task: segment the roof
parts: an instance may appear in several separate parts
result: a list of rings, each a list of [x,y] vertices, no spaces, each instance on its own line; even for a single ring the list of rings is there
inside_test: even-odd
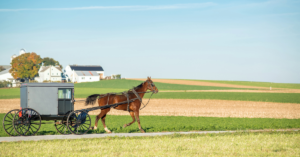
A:
[[[43,66],[40,68],[42,68],[40,72],[43,72],[50,68],[52,66]],[[54,67],[60,71],[62,72],[61,68],[56,66],[53,66]]]
[[[12,66],[8,65],[0,65],[1,66],[5,69],[8,69]]]
[[[78,71],[104,71],[102,67],[100,66],[94,65],[96,66],[90,66],[86,65],[88,66],[76,65],[70,65],[71,70]]]
[[[79,76],[95,76],[99,77],[99,73],[98,75],[95,71],[75,71],[75,73]]]
[[[24,83],[20,85],[22,86],[20,87],[69,87],[73,88],[72,87],[74,88],[74,84],[72,83]]]
[[[7,69],[3,71],[0,72],[0,75],[4,74],[9,73],[10,68],[8,69]]]

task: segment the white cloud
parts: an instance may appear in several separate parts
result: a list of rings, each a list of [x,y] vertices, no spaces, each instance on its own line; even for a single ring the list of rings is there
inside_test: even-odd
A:
[[[42,8],[32,9],[28,8],[16,9],[0,9],[0,12],[22,11],[59,11],[59,10],[63,11],[82,10],[113,10],[111,9],[118,10],[122,9],[125,10],[162,10],[179,9],[198,8],[203,8],[217,5],[216,3],[208,2],[204,3],[194,3],[184,4],[164,5],[152,5],[154,6],[149,5],[145,5],[125,6],[97,6],[83,7],[63,8]]]

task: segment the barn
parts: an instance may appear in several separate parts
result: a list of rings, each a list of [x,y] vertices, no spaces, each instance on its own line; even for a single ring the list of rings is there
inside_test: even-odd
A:
[[[101,65],[67,65],[65,69],[65,72],[66,78],[68,81],[80,83],[81,82],[90,82],[99,81],[104,78],[104,71]]]

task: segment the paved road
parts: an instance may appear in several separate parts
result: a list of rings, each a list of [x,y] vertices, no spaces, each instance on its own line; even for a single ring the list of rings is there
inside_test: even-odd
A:
[[[27,136],[7,137],[0,137],[0,142],[7,142],[26,141],[33,141],[46,140],[65,139],[75,139],[90,138],[94,138],[113,137],[117,136],[120,137],[125,137],[144,136],[159,136],[177,134],[194,134],[192,133],[202,134],[211,133],[209,134],[220,133],[234,133],[239,131],[198,131],[196,132],[171,132],[151,133],[115,133],[109,134],[105,133],[101,134],[95,134],[75,135],[51,135],[31,136]],[[256,132],[271,131],[273,130],[253,130],[250,132]],[[288,131],[286,130],[275,130],[278,131]],[[288,130],[291,131],[299,131],[297,130]]]

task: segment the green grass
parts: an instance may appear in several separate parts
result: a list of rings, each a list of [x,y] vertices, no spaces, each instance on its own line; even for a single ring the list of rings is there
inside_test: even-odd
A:
[[[239,156],[299,156],[300,152],[300,131],[296,132],[278,132],[256,133],[236,133],[214,134],[194,134],[184,135],[176,134],[165,136],[143,137],[108,137],[104,138],[82,139],[69,140],[33,141],[9,142],[0,143],[0,154],[3,156],[80,156]]]
[[[264,87],[281,88],[296,89],[300,89],[300,84],[292,83],[280,83],[264,82],[260,82],[244,81],[223,81],[219,80],[221,81],[215,80],[217,81],[211,80],[192,80],[195,81],[207,82],[220,83],[236,85],[254,86],[260,87]]]
[[[153,95],[152,98],[157,99],[206,99],[227,100],[232,100],[251,101],[272,102],[291,103],[300,103],[300,93],[250,93],[242,92],[244,93],[234,92],[161,92]],[[144,98],[149,98],[150,94],[146,94]]]
[[[261,118],[226,118],[204,117],[195,117],[173,116],[142,116],[140,117],[142,128],[147,132],[152,132],[175,131],[203,131],[226,130],[235,130],[258,129],[277,129],[296,128],[300,128],[300,119],[283,119]],[[128,127],[122,128],[123,125],[132,121],[131,116],[124,116],[108,115],[106,119],[106,124],[109,129],[113,132],[118,133],[125,133],[140,132],[137,123],[135,123]],[[56,130],[53,124],[42,124],[41,128],[38,133],[38,135],[60,134]],[[92,130],[88,133],[105,133],[101,121],[99,121],[97,130]],[[1,126],[0,129],[0,136],[8,136],[5,132]],[[91,115],[92,122],[92,126],[94,126],[95,115]],[[2,127],[2,120],[5,114],[0,114],[1,125]]]
[[[0,88],[0,99],[7,99],[20,98],[20,88]]]
[[[116,93],[121,92],[128,90],[129,89],[123,89],[107,88],[76,88],[75,86],[75,99],[78,98],[85,98],[90,95],[95,94],[102,94],[114,92]]]
[[[120,80],[104,80],[96,82],[92,82],[80,83],[75,84],[75,98],[85,98],[90,95],[93,94],[101,94],[115,92],[121,92],[126,91],[135,87],[144,81],[128,80],[122,79]],[[217,87],[203,86],[181,85],[175,84],[159,83],[155,83],[157,87],[160,91],[167,90],[225,90],[238,89],[242,89],[244,88],[239,88]],[[18,88],[0,88],[0,99],[7,99],[20,98],[20,89]]]
[[[298,156],[300,152],[300,146],[299,142],[300,134],[299,132],[288,132],[280,133],[273,132],[269,133],[245,133],[223,134],[211,134],[201,135],[197,134],[183,135],[178,135],[178,134],[166,136],[144,137],[111,137],[91,139],[62,140],[42,141],[37,142],[33,141],[18,142],[0,143],[0,151],[2,155],[17,156],[24,155],[24,151],[29,156],[44,156],[45,154],[49,156],[57,156],[58,154],[62,156],[68,155],[75,156],[147,156]]]
[[[123,79],[119,80],[104,80],[96,82],[91,82],[79,83],[75,84],[75,88],[101,88],[120,89],[132,89],[132,88],[137,86],[143,82],[144,81],[132,80],[128,80]],[[222,87],[204,86],[188,85],[172,84],[164,83],[154,82],[156,86],[159,90],[221,90],[240,89],[246,89],[244,88],[236,88]]]
[[[290,103],[300,103],[300,94],[298,93],[250,93],[242,92],[244,93],[234,92],[159,92],[158,94],[154,94],[151,98],[160,99],[206,99],[227,100],[231,100],[252,101],[271,102]],[[127,90],[125,89],[119,89],[109,88],[111,89],[103,88],[75,88],[75,98],[85,98],[90,95],[93,94],[101,94],[111,92],[121,92]],[[19,93],[19,88],[14,88],[12,89],[0,89],[0,99],[5,99],[20,98]],[[149,98],[150,94],[146,94],[144,98]]]

